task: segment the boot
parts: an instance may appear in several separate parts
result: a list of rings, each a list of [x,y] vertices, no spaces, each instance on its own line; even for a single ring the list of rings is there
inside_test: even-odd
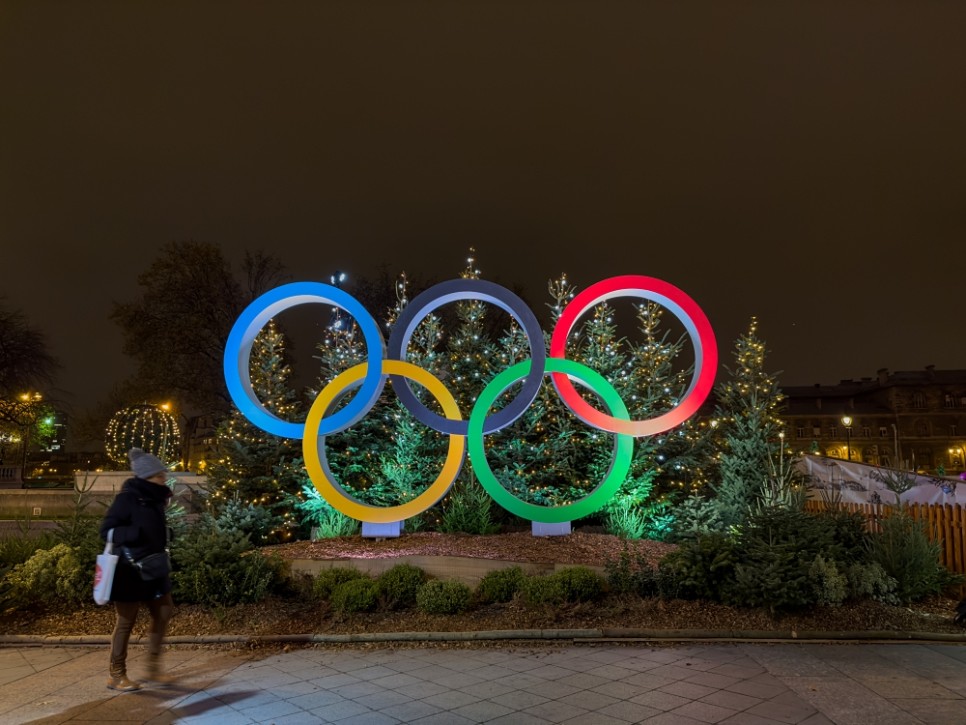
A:
[[[147,659],[147,671],[145,679],[159,686],[164,687],[169,686],[176,683],[176,678],[164,673],[161,664],[161,658],[160,654],[153,654],[149,653]]]
[[[106,686],[110,689],[125,692],[137,691],[141,688],[140,684],[129,679],[126,674],[126,669],[124,663],[116,663],[112,662],[109,671],[110,675]]]

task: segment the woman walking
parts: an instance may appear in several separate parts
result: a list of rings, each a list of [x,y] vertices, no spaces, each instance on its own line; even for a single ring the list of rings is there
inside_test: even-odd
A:
[[[109,535],[121,552],[114,578],[110,597],[116,611],[116,624],[113,632],[110,657],[108,688],[126,692],[140,689],[141,684],[128,678],[126,665],[129,638],[141,605],[148,607],[150,620],[147,679],[159,684],[167,684],[172,681],[161,673],[161,648],[173,608],[171,591],[170,566],[162,566],[156,572],[142,571],[137,564],[146,566],[145,557],[158,554],[153,560],[166,564],[169,535],[165,510],[173,492],[166,485],[168,469],[157,457],[138,448],[132,448],[128,454],[135,477],[126,481],[107,512],[100,526],[101,537],[106,541]]]

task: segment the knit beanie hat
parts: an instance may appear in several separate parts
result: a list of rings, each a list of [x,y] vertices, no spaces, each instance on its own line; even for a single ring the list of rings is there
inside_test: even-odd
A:
[[[155,456],[139,448],[132,448],[128,454],[135,476],[142,479],[146,479],[157,474],[167,472],[167,466],[159,459]]]

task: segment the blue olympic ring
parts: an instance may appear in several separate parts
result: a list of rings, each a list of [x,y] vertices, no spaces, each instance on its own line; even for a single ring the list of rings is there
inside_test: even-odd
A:
[[[304,436],[304,423],[285,421],[268,411],[258,399],[252,387],[249,369],[252,345],[259,332],[270,319],[288,308],[307,303],[320,303],[334,305],[344,310],[353,317],[361,329],[366,345],[370,364],[358,392],[348,404],[323,422],[319,431],[322,435],[336,433],[354,424],[368,413],[381,393],[385,379],[381,372],[381,364],[385,356],[385,344],[377,323],[359,301],[339,288],[322,283],[310,282],[298,282],[280,286],[258,297],[241,314],[231,330],[226,345],[224,359],[224,374],[229,393],[234,403],[250,422],[268,432],[281,437],[298,439]]]

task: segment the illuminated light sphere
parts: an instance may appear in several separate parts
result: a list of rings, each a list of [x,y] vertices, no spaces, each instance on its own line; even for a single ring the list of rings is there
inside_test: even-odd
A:
[[[157,406],[144,404],[128,407],[117,412],[110,421],[106,430],[105,447],[108,457],[117,464],[128,464],[128,451],[134,447],[140,448],[154,455],[164,462],[170,464],[179,461],[180,441],[180,432],[175,418]]]

